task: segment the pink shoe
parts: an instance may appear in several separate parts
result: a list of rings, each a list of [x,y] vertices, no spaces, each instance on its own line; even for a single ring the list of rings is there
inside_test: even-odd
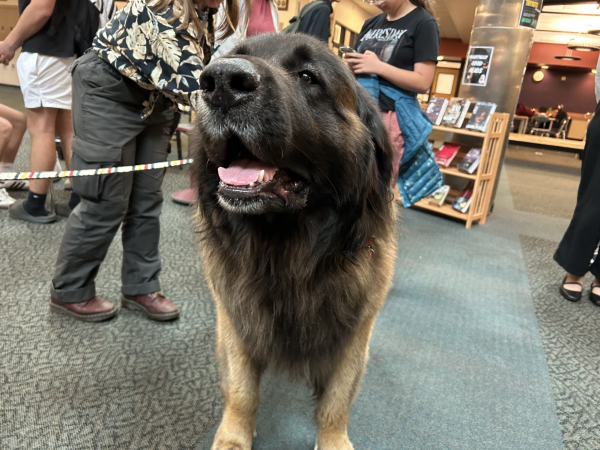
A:
[[[177,203],[188,206],[195,200],[195,189],[190,187],[176,192],[172,194],[172,200]]]

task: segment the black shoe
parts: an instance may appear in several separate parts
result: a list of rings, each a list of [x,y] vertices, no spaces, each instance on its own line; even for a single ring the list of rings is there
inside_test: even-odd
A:
[[[57,219],[56,214],[50,213],[44,216],[33,216],[28,213],[23,207],[24,200],[18,200],[9,207],[9,216],[14,219],[22,220],[37,223],[45,224],[53,222]]]
[[[572,302],[576,302],[582,299],[582,291],[572,291],[565,288],[565,285],[571,285],[569,284],[578,285],[583,288],[582,284],[577,282],[566,282],[566,275],[559,290],[562,296],[567,300]]]
[[[593,289],[597,287],[600,287],[600,285],[595,285],[592,282],[591,289],[589,296],[591,302],[595,305],[600,307],[600,295],[595,294],[593,293]]]

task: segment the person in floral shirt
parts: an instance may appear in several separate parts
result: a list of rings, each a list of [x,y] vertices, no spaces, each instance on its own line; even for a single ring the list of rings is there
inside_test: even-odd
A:
[[[191,105],[199,92],[199,76],[211,57],[215,31],[214,16],[222,0],[130,0],[96,36],[91,49],[69,67],[73,78],[73,118],[72,169],[78,170],[160,162],[166,160],[169,143],[176,121],[176,103]],[[160,294],[159,274],[161,270],[159,247],[160,226],[159,222],[163,199],[161,189],[164,173],[163,169],[105,176],[77,177],[72,178],[73,192],[70,202],[57,204],[57,213],[68,217],[51,285],[50,310],[85,321],[102,321],[117,315],[117,306],[97,296],[94,281],[100,266],[117,231],[122,230],[123,253],[121,306],[144,313],[150,319],[164,321],[179,318],[179,310],[172,301]],[[239,11],[238,0],[226,0],[227,17],[219,24],[217,30],[223,36],[231,35],[237,26]]]

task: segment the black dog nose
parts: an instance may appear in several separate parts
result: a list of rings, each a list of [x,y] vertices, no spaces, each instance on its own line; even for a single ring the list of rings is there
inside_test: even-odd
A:
[[[231,109],[253,98],[257,89],[260,84],[260,76],[255,67],[250,61],[239,58],[218,60],[209,65],[203,72],[200,77],[200,88],[203,90],[202,95],[205,101],[209,104],[220,109],[225,113]]]

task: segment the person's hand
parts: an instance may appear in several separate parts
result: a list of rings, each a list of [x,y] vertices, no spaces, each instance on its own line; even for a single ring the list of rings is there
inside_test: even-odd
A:
[[[344,59],[348,64],[351,70],[356,74],[378,74],[379,70],[384,63],[380,61],[377,55],[371,51],[367,51],[363,54],[357,53],[347,53],[344,55]]]
[[[0,41],[0,63],[5,64],[3,65],[8,65],[13,58],[16,51],[16,49],[4,40],[5,41]]]

